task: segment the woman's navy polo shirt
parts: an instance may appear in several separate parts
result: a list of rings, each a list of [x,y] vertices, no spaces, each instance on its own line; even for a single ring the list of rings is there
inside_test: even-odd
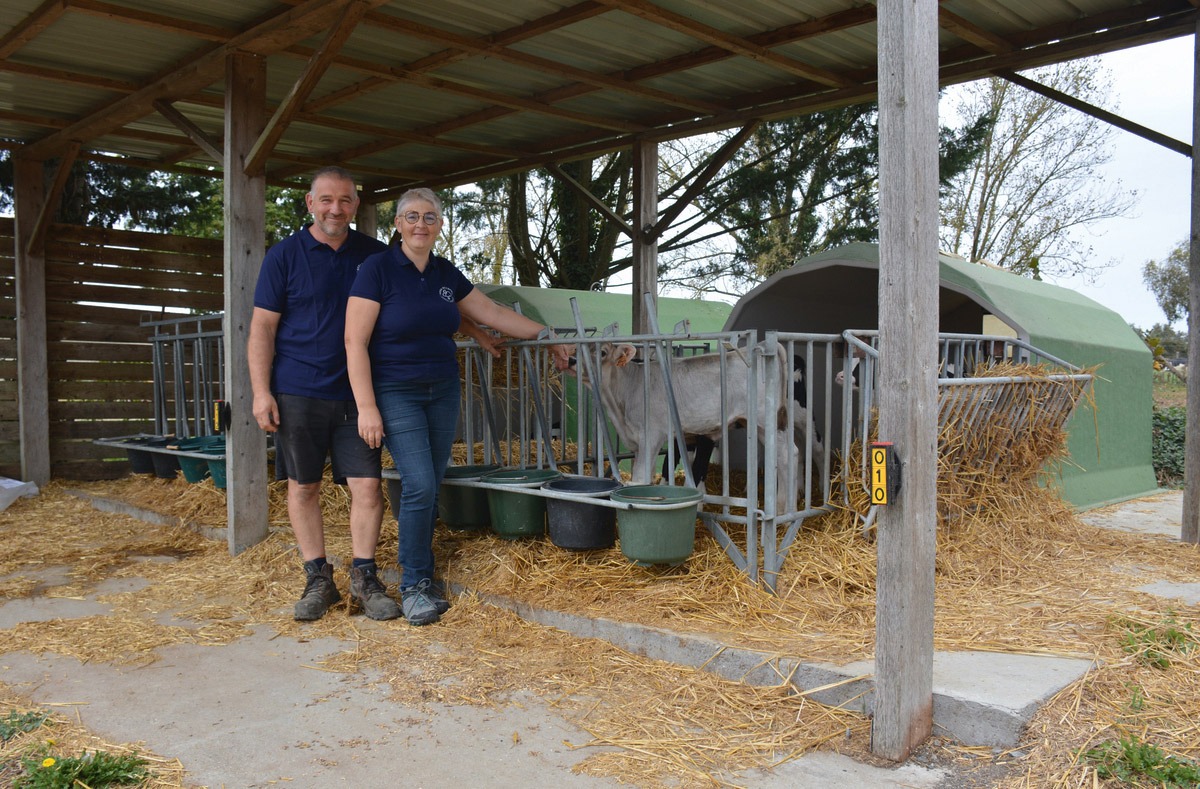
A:
[[[457,303],[468,295],[474,287],[450,261],[432,254],[423,273],[403,253],[401,244],[394,244],[386,251],[369,257],[362,264],[349,295],[379,302],[380,308],[369,346],[373,383],[431,381],[457,377],[459,373],[454,336],[461,322]]]

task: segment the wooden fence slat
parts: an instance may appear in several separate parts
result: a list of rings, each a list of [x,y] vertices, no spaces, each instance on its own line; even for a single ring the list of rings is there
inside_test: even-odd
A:
[[[150,336],[153,330],[142,323],[192,313],[218,313],[224,309],[224,245],[220,239],[190,239],[128,230],[52,225],[47,235],[46,344],[44,351],[48,372],[51,473],[55,477],[104,479],[128,473],[121,452],[93,444],[91,439],[152,431],[154,415]],[[14,225],[12,218],[0,217],[0,474],[16,477],[20,469],[20,430],[16,380]],[[185,373],[185,396],[192,397],[190,365]],[[174,392],[167,391],[168,408],[174,408]]]

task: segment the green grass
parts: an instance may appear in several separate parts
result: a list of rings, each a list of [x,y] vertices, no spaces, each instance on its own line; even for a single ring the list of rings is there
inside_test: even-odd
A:
[[[1093,764],[1100,779],[1117,779],[1130,786],[1149,786],[1174,788],[1195,787],[1200,784],[1200,768],[1195,763],[1168,755],[1155,745],[1140,741],[1133,735],[1113,741],[1107,741],[1085,752],[1081,761]]]
[[[99,750],[76,757],[54,758],[43,753],[23,759],[24,774],[15,779],[13,789],[74,789],[81,786],[96,789],[103,787],[135,786],[141,783],[149,776],[146,760],[133,755],[114,755]]]
[[[1197,637],[1190,623],[1179,625],[1173,613],[1168,613],[1159,626],[1141,624],[1125,619],[1117,619],[1114,623],[1117,628],[1124,631],[1122,638],[1122,645],[1126,653],[1135,656],[1138,661],[1146,665],[1165,670],[1171,666],[1171,657],[1189,654],[1197,645]]]
[[[36,730],[48,719],[44,713],[34,711],[19,713],[11,711],[6,717],[0,720],[0,742],[6,742],[20,733],[26,733]]]

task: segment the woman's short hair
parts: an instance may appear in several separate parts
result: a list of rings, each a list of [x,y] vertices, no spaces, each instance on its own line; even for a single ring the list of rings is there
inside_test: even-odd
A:
[[[425,201],[433,204],[435,210],[439,217],[443,215],[443,208],[441,200],[433,190],[423,187],[406,190],[397,201],[395,217],[400,217],[405,213],[409,204],[416,202]]]

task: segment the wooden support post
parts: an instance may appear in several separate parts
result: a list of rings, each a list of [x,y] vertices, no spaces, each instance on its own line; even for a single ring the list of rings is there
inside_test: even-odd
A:
[[[644,294],[651,293],[657,298],[657,237],[654,233],[657,217],[657,188],[658,154],[656,142],[638,141],[633,146],[633,181],[634,191],[632,253],[633,300],[632,311],[633,333],[648,333],[650,327],[644,304]]]
[[[19,444],[22,479],[43,486],[49,483],[51,475],[47,346],[47,327],[44,243],[31,243],[46,200],[45,168],[43,161],[25,159],[18,154],[14,157],[15,255],[15,289],[18,391],[17,395]]]
[[[253,396],[248,369],[247,342],[257,277],[265,250],[265,177],[261,174],[251,177],[245,175],[244,162],[263,129],[266,121],[266,67],[264,57],[237,53],[227,58],[225,122],[224,278],[225,290],[224,338],[226,371],[226,399],[232,409],[227,430],[227,535],[230,552],[234,555],[266,538],[268,531],[268,486],[265,436],[252,415]]]
[[[355,225],[357,230],[373,238],[377,238],[378,228],[378,217],[377,206],[372,203],[365,203],[360,203],[356,216]]]
[[[1185,484],[1182,518],[1181,541],[1200,544],[1200,374],[1192,373],[1194,363],[1200,361],[1200,161],[1196,155],[1200,140],[1200,24],[1198,22],[1194,46],[1194,62],[1191,215],[1189,259],[1189,305],[1188,328],[1189,332],[1187,400],[1187,414],[1185,434]]]
[[[938,0],[879,0],[880,243],[879,290],[880,315],[879,440],[892,442],[902,467],[901,487],[893,502],[882,508],[877,527],[876,685],[871,752],[896,761],[905,760],[932,731],[932,679],[936,513],[936,464],[937,406],[936,369],[939,272],[937,258],[938,203],[937,46]]]

